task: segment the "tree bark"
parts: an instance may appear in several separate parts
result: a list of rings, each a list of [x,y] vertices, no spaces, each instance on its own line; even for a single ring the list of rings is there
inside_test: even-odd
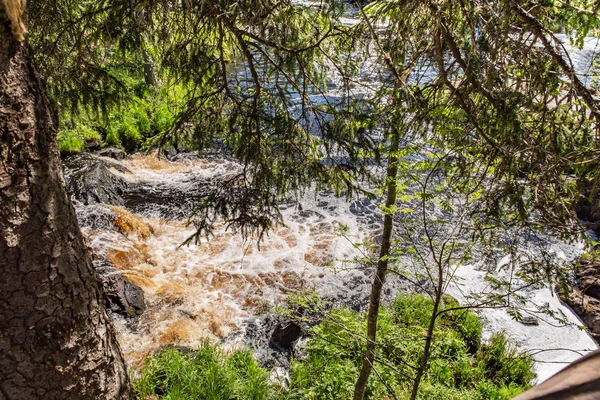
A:
[[[131,398],[129,379],[113,328],[105,312],[98,279],[78,226],[74,210],[66,193],[56,141],[57,116],[47,97],[34,66],[28,45],[17,41],[10,32],[7,22],[0,20],[0,400],[27,399],[116,399]]]
[[[151,56],[147,50],[143,50],[142,55],[143,53],[143,66],[145,83],[150,86],[157,86],[157,81],[156,76],[154,70],[154,64]]]
[[[400,141],[400,132],[393,130],[388,159],[388,163],[386,175],[387,193],[385,207],[384,224],[382,236],[382,242],[375,276],[371,288],[369,307],[367,319],[367,344],[362,366],[359,376],[355,385],[354,400],[363,400],[369,377],[372,371],[375,360],[376,340],[378,313],[380,308],[381,294],[388,268],[393,230],[393,213],[391,210],[396,204],[397,191],[396,182],[398,171],[398,159],[397,155]]]
[[[433,337],[436,321],[439,315],[438,312],[441,301],[444,281],[442,275],[441,261],[438,265],[440,266],[438,272],[438,285],[435,294],[434,307],[429,322],[423,354],[420,360],[413,384],[410,400],[416,400],[418,395],[419,388],[423,375],[427,369],[427,365],[429,361],[431,346],[433,342]]]

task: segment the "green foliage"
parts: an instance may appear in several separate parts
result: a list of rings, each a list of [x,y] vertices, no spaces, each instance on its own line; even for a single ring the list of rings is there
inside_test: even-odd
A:
[[[533,361],[531,357],[519,357],[517,349],[509,343],[507,337],[503,334],[495,334],[490,339],[488,343],[481,346],[480,350],[477,354],[478,366],[483,368],[486,377],[491,380],[504,382],[505,384],[513,383],[520,386],[529,384],[535,376],[532,370]]]
[[[184,400],[195,400],[199,399],[212,400],[229,400],[233,399],[264,400],[275,398],[275,390],[268,385],[268,371],[258,366],[250,351],[242,350],[229,354],[222,350],[216,345],[206,342],[198,349],[188,354],[174,348],[166,348],[148,359],[142,371],[142,377],[132,383],[139,399],[156,395],[161,399]]]
[[[85,150],[85,141],[83,136],[77,131],[73,129],[66,129],[60,131],[57,135],[58,147],[61,154],[68,154],[78,152]]]
[[[155,395],[162,399],[199,399],[218,400],[241,399],[352,399],[355,380],[365,351],[362,338],[366,330],[366,320],[364,314],[345,309],[336,309],[331,312],[322,323],[312,329],[313,338],[307,342],[307,359],[292,359],[290,390],[269,386],[268,371],[259,367],[249,351],[225,352],[216,345],[206,342],[197,351],[186,353],[173,348],[160,351],[147,361],[138,380],[134,381],[134,388],[140,398]],[[490,400],[508,400],[528,387],[534,377],[531,358],[520,355],[503,334],[495,334],[488,342],[478,347],[475,354],[470,352],[468,340],[474,340],[473,330],[481,333],[481,328],[469,330],[470,335],[464,335],[459,324],[472,319],[463,317],[469,315],[476,319],[475,315],[463,310],[453,310],[445,313],[436,330],[428,369],[421,386],[418,398],[424,400]],[[415,366],[423,352],[423,337],[427,321],[419,315],[432,311],[432,301],[420,295],[404,295],[399,297],[391,308],[383,308],[379,316],[378,349],[374,375],[368,384],[366,395],[368,399],[402,398],[410,392]],[[446,309],[458,307],[457,301],[447,296],[444,302]],[[306,300],[295,298],[291,302],[304,304]]]
[[[78,130],[83,137],[86,142],[100,142],[102,138],[101,137],[100,133],[91,127],[87,125],[83,124],[78,124],[77,127]]]
[[[73,128],[66,128],[59,131],[57,135],[57,139],[59,150],[62,154],[67,154],[84,151],[87,143],[92,143],[97,145],[101,143],[101,136],[99,132],[84,123],[75,123]]]
[[[521,355],[511,346],[503,334],[494,335],[488,343],[481,345],[481,324],[475,314],[459,308],[458,302],[450,297],[444,297],[442,310],[436,326],[428,368],[419,393],[419,399],[478,399],[509,399],[529,387],[534,376],[532,369],[532,359]],[[364,351],[363,340],[366,330],[366,320],[364,315],[350,310],[340,309],[332,311],[323,323],[313,328],[314,338],[307,343],[307,360],[293,360],[291,372],[291,385],[286,399],[342,399],[351,398]],[[434,303],[426,297],[417,295],[401,295],[391,307],[382,309],[379,316],[377,361],[366,391],[366,398],[381,399],[393,397],[402,398],[410,393],[415,368],[423,353],[423,340]]]
[[[122,73],[128,79],[123,79],[125,86],[123,90],[129,94],[119,105],[102,117],[87,113],[79,113],[70,115],[69,123],[75,125],[77,129],[65,129],[58,136],[60,151],[66,153],[85,150],[85,142],[92,142],[118,147],[125,147],[129,152],[140,148],[152,137],[171,128],[175,121],[175,111],[180,100],[175,100],[174,95],[183,95],[180,91],[148,87],[138,78],[132,77]],[[104,139],[98,131],[104,132]]]
[[[119,147],[121,147],[121,141],[118,132],[110,127],[109,128],[106,134],[105,141],[108,146]]]
[[[109,141],[137,147],[148,138],[148,118],[154,133],[163,132],[152,143],[169,144],[180,134],[190,137],[200,151],[218,138],[251,173],[243,177],[249,185],[235,195],[225,189],[206,197],[204,211],[193,216],[200,235],[220,216],[245,233],[261,233],[282,219],[276,204],[311,187],[350,195],[370,186],[360,179],[371,176],[365,165],[381,154],[372,132],[388,132],[404,117],[412,121],[402,141],[419,142],[417,125],[430,127],[440,148],[451,149],[466,182],[487,181],[485,216],[505,224],[544,224],[564,235],[582,232],[572,212],[584,186],[596,187],[599,156],[594,133],[600,115],[589,91],[586,96],[569,66],[556,60],[564,58],[552,31],[563,30],[580,46],[587,34],[599,31],[598,8],[593,0],[524,2],[474,0],[457,2],[378,0],[370,3],[358,16],[359,23],[349,27],[342,18],[346,2],[330,0],[320,2],[258,1],[185,2],[176,7],[168,2],[148,0],[116,3],[56,0],[28,2],[28,14],[32,16],[29,39],[52,96],[65,109],[96,111],[104,116],[122,105]],[[185,87],[184,105],[169,115],[163,107],[130,105],[132,95],[147,102],[152,89],[142,82],[131,84],[132,77],[142,78],[145,64],[154,62],[160,82]],[[349,93],[348,98],[327,95],[329,79],[341,82],[338,93]],[[375,92],[371,95],[354,95],[353,89],[364,85]],[[325,94],[327,105],[312,102]],[[388,29],[371,29],[379,22],[385,23]],[[431,26],[437,20],[444,31]],[[545,42],[539,32],[550,33]],[[369,85],[373,77],[382,85]],[[372,75],[370,70],[390,73]]]

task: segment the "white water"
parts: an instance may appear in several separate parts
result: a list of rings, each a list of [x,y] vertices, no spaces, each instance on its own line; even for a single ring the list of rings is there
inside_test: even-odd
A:
[[[479,312],[484,322],[484,338],[489,337],[494,332],[505,331],[510,339],[518,345],[519,349],[534,355],[536,361],[535,370],[539,382],[543,381],[562,369],[569,363],[597,348],[596,344],[590,336],[580,328],[583,324],[568,306],[564,305],[553,291],[546,287],[535,289],[529,289],[527,293],[530,309],[535,311],[535,307],[547,303],[551,310],[564,313],[571,325],[560,325],[549,316],[538,316],[539,326],[525,325],[516,321],[504,309],[486,309]],[[469,265],[458,268],[458,276],[461,285],[456,285],[449,290],[450,294],[462,301],[467,294],[486,292],[490,290],[488,284],[485,280],[485,272],[477,269],[475,265]]]
[[[245,241],[239,236],[217,226],[214,238],[199,245],[179,246],[195,231],[182,220],[169,221],[153,216],[152,208],[142,215],[135,216],[119,208],[112,208],[120,215],[138,220],[141,225],[145,224],[154,232],[147,237],[135,232],[125,234],[116,228],[99,230],[83,227],[84,235],[95,253],[112,261],[125,276],[144,290],[147,308],[142,316],[137,330],[131,330],[126,321],[116,317],[120,342],[126,358],[131,364],[138,365],[148,353],[168,344],[196,346],[206,337],[221,338],[241,331],[243,319],[269,309],[282,301],[287,293],[316,289],[323,297],[334,297],[342,294],[348,298],[359,293],[351,293],[347,283],[355,276],[364,277],[363,271],[352,270],[353,266],[345,261],[360,255],[348,239],[337,234],[338,223],[346,224],[358,242],[364,238],[365,232],[349,209],[349,205],[340,200],[328,199],[307,199],[301,203],[303,211],[293,206],[283,211],[286,226],[271,232],[258,248],[253,240]],[[227,162],[186,161],[175,163],[154,160],[150,157],[121,162],[133,172],[126,179],[147,185],[158,184],[187,187],[190,183],[190,176],[212,177],[230,173],[235,166]],[[318,207],[323,201],[327,201],[327,207]]]
[[[119,340],[129,365],[138,366],[149,353],[165,345],[197,346],[205,338],[224,338],[243,333],[245,319],[269,310],[284,299],[287,293],[314,289],[324,297],[348,304],[364,302],[368,295],[369,283],[364,271],[348,260],[361,254],[351,243],[370,238],[376,231],[380,221],[375,206],[367,200],[350,204],[330,196],[322,195],[301,201],[301,210],[295,205],[283,210],[285,225],[271,232],[258,249],[252,240],[244,241],[240,236],[218,228],[210,241],[187,247],[179,246],[194,231],[181,220],[165,220],[158,217],[152,207],[136,216],[123,209],[113,208],[114,213],[137,221],[143,227],[128,233],[115,227],[102,229],[82,228],[88,243],[96,254],[110,259],[124,276],[144,289],[147,308],[135,330],[123,319],[116,317]],[[559,326],[550,319],[537,326],[526,326],[511,319],[504,310],[481,310],[486,335],[505,329],[522,350],[535,353],[537,377],[544,380],[580,355],[597,347],[588,334],[574,326],[580,324],[577,318],[548,288],[530,289],[527,295],[533,304],[549,303],[552,309],[562,311],[574,325]],[[130,180],[149,186],[154,185],[189,190],[194,181],[191,177],[213,178],[229,173],[236,168],[235,164],[223,161],[185,160],[172,163],[149,156],[137,156],[121,163],[134,173],[124,175]],[[467,293],[487,291],[485,273],[472,266],[459,267],[460,284],[451,288],[451,294],[462,300]],[[566,259],[575,258],[583,249],[554,240],[551,248]],[[347,226],[349,238],[340,236],[336,229],[339,222]],[[86,207],[80,206],[79,213],[86,213]]]
[[[181,220],[165,220],[157,217],[157,210],[148,207],[136,216],[154,232],[146,238],[133,232],[126,236],[117,229],[82,229],[95,253],[108,258],[133,282],[139,285],[145,292],[147,308],[135,330],[124,320],[116,318],[120,343],[130,365],[137,366],[151,352],[162,346],[171,344],[189,346],[198,345],[205,337],[222,338],[244,331],[244,319],[270,309],[290,292],[314,289],[324,296],[346,302],[352,299],[359,301],[367,297],[368,282],[363,271],[355,269],[355,264],[345,261],[361,255],[350,241],[336,234],[337,223],[348,225],[352,241],[359,242],[371,236],[378,223],[372,213],[361,217],[352,212],[351,206],[330,196],[321,196],[317,199],[306,199],[301,202],[303,212],[294,206],[283,211],[286,226],[273,231],[258,249],[255,244],[220,228],[213,239],[198,246],[178,247],[194,231]],[[532,305],[548,304],[552,310],[564,313],[572,326],[559,326],[550,320],[540,322],[539,326],[527,326],[513,320],[503,309],[481,310],[486,336],[504,329],[521,349],[535,355],[538,380],[544,380],[575,359],[597,347],[587,333],[576,326],[582,324],[567,306],[562,304],[549,288],[537,288],[527,292]],[[229,174],[238,167],[234,163],[223,161],[187,160],[171,163],[146,157],[139,157],[121,162],[134,173],[125,175],[126,179],[152,187],[176,187],[180,191],[193,193],[198,182]],[[484,272],[473,265],[461,267],[457,272],[462,284],[451,287],[451,294],[462,300],[470,292],[482,292],[488,289]],[[589,40],[581,51],[570,49],[578,74],[585,76],[590,67],[590,61],[597,52],[597,41]],[[557,242],[553,247],[570,261],[582,252],[582,248]],[[362,86],[355,89],[354,95],[369,93],[368,89]],[[379,72],[369,71],[363,81],[374,84],[370,77]],[[352,25],[353,20],[348,18],[344,22]],[[176,210],[178,204],[167,205]]]

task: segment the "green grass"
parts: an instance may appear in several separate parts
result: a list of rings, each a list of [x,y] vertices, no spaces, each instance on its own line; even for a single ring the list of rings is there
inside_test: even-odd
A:
[[[81,133],[73,129],[67,129],[59,132],[57,136],[58,147],[61,154],[69,154],[84,151],[85,149],[85,139]]]
[[[249,351],[240,351],[230,354],[207,342],[196,352],[186,355],[175,349],[163,350],[148,360],[142,372],[142,377],[133,384],[140,398],[156,396],[161,399],[199,399],[220,400],[243,399],[351,399],[365,348],[366,316],[348,309],[338,309],[330,312],[322,323],[312,329],[312,339],[307,343],[306,358],[292,360],[289,390],[269,386],[269,371],[259,366]],[[534,377],[531,357],[521,355],[503,333],[493,335],[489,341],[481,342],[481,323],[475,314],[462,310],[452,310],[441,314],[435,329],[429,364],[420,388],[419,400],[508,400],[529,387]],[[382,309],[379,318],[377,362],[366,392],[366,399],[407,399],[411,391],[413,371],[423,352],[423,341],[433,304],[428,298],[416,295],[399,296],[391,307]],[[447,310],[458,307],[456,300],[445,296],[442,308]]]
[[[193,400],[201,399],[210,400],[230,400],[237,399],[260,400],[275,399],[275,390],[268,385],[269,374],[267,370],[260,368],[250,352],[246,350],[227,353],[214,344],[206,342],[197,351],[186,354],[175,348],[166,348],[147,361],[143,371],[143,377],[133,383],[138,398],[157,396],[162,399]]]

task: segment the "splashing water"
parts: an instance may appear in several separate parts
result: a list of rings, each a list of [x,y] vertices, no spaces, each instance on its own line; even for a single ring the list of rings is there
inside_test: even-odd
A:
[[[187,227],[185,217],[202,188],[215,184],[217,178],[232,174],[238,167],[235,163],[223,160],[185,159],[174,162],[158,159],[156,155],[136,156],[120,162],[132,173],[116,173],[154,197],[158,193],[177,198],[162,204],[142,200],[125,208],[99,205],[89,206],[78,205],[78,213],[86,240],[96,256],[111,260],[117,272],[144,290],[147,308],[136,326],[119,316],[114,316],[122,349],[129,364],[137,368],[148,354],[164,345],[198,346],[204,338],[242,337],[246,321],[282,302],[288,293],[315,289],[321,296],[342,304],[360,306],[365,304],[369,292],[370,274],[352,261],[362,253],[354,244],[378,235],[380,215],[376,204],[366,198],[348,203],[331,195],[321,194],[282,209],[285,225],[270,232],[261,245],[217,226],[214,237],[198,245],[180,246],[193,232],[193,227]],[[523,349],[535,353],[537,349],[563,349],[536,354],[538,378],[542,381],[582,354],[597,347],[592,339],[575,326],[560,327],[543,321],[537,326],[526,326],[514,321],[504,310],[484,310],[481,314],[486,324],[486,334],[505,329]],[[451,289],[451,294],[462,300],[467,292],[486,289],[485,273],[473,265],[459,268],[460,284]],[[564,312],[572,323],[579,324],[578,318],[553,295],[550,289],[542,288],[531,289],[528,295],[534,303],[549,303],[552,309]],[[552,246],[559,252],[566,252],[571,259],[583,249],[556,241]],[[90,215],[97,213],[100,207],[114,217],[98,223],[89,223]],[[386,298],[391,299],[402,285],[391,281],[387,285]],[[340,224],[347,226],[350,237],[341,236],[336,228]]]
[[[137,215],[119,207],[107,206],[117,216],[113,226],[97,227],[84,226],[82,230],[95,255],[108,259],[124,277],[144,290],[147,306],[136,330],[122,318],[115,316],[120,342],[127,361],[136,367],[151,352],[165,345],[196,346],[206,337],[221,338],[241,330],[242,320],[281,302],[287,293],[315,289],[324,297],[338,296],[341,292],[349,295],[347,283],[357,277],[366,285],[363,271],[353,270],[351,265],[345,261],[359,255],[350,240],[337,234],[337,224],[342,223],[357,233],[356,240],[360,242],[366,233],[344,202],[331,198],[316,198],[303,201],[301,207],[291,206],[283,210],[285,226],[273,230],[257,248],[256,242],[225,230],[223,226],[216,226],[214,237],[198,245],[180,246],[194,232],[183,219],[168,220],[157,216],[157,210],[152,207]],[[188,160],[173,163],[150,156],[137,156],[122,162],[133,173],[124,175],[130,181],[149,186],[167,186],[185,191],[195,181],[230,173],[236,166],[224,161]],[[168,204],[173,209],[179,204]],[[100,206],[91,206],[88,212]]]

